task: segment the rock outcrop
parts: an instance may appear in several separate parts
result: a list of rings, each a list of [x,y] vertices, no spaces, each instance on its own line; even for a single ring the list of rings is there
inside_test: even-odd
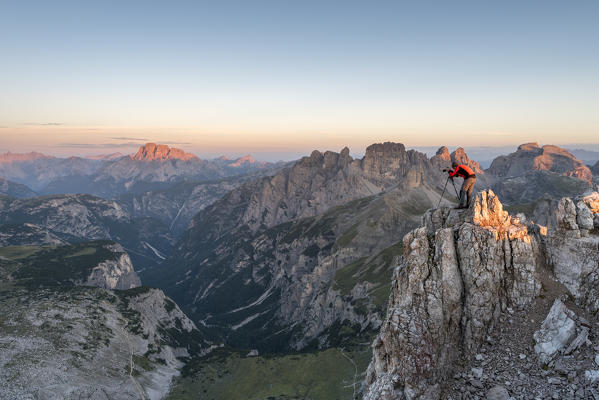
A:
[[[534,273],[538,262],[536,256],[538,244],[519,219],[509,216],[493,192],[487,191],[478,194],[473,206],[466,212],[444,209],[430,210],[424,217],[424,226],[404,236],[404,256],[402,264],[395,270],[392,290],[385,322],[373,345],[374,358],[367,373],[368,390],[365,399],[440,398],[440,383],[448,372],[447,368],[463,352],[474,352],[496,323],[501,312],[509,307],[525,307],[540,292],[540,283]]]
[[[472,208],[465,212],[443,209],[431,210],[424,215],[422,227],[404,236],[404,255],[400,266],[396,268],[385,322],[373,345],[373,359],[367,371],[365,399],[437,399],[467,390],[479,396],[503,378],[485,374],[486,369],[510,377],[506,382],[519,381],[518,398],[526,398],[531,393],[543,397],[547,392],[574,397],[595,394],[591,386],[594,372],[592,340],[596,338],[595,322],[587,320],[598,312],[599,237],[595,219],[599,210],[599,193],[573,198],[564,198],[555,204],[545,204],[544,218],[549,226],[531,224],[523,215],[509,217],[492,191],[478,193]],[[495,371],[505,367],[503,360],[491,365],[486,358],[504,360],[511,348],[519,348],[518,363],[518,372]],[[550,377],[549,382],[559,387],[547,388],[544,376],[563,373],[571,381],[580,385],[564,386],[560,377]],[[465,373],[455,364],[459,358],[461,364],[471,358],[472,371]],[[536,367],[527,360],[531,353],[537,358]],[[489,394],[501,390],[493,387]]]
[[[556,278],[565,285],[580,306],[592,313],[599,312],[599,193],[595,192],[578,198],[563,198],[558,202],[555,212],[548,218],[549,226],[548,234],[544,240],[548,263]]]
[[[582,180],[590,184],[592,183],[592,174],[589,168],[565,149],[551,145],[546,145],[541,147],[536,143],[527,143],[519,146],[517,151],[506,156],[497,157],[492,163],[487,172],[497,177],[507,177],[520,176],[530,171],[543,170],[577,178]]]
[[[104,245],[105,249],[115,255],[100,262],[92,268],[89,275],[85,281],[78,283],[87,286],[92,286],[110,289],[118,289],[123,290],[141,286],[141,280],[133,268],[130,257],[125,251],[122,246],[116,243],[109,243]]]
[[[577,330],[577,317],[575,313],[568,309],[563,302],[557,299],[554,303],[539,330],[534,333],[534,338],[535,342],[534,349],[542,363],[548,364],[557,353],[562,350],[575,338]],[[588,329],[586,329],[582,335],[582,345],[588,336]]]

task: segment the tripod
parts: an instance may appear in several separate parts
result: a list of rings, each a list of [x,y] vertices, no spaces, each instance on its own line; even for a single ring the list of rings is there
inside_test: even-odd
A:
[[[444,194],[446,190],[447,184],[451,177],[449,176],[448,176],[444,186],[442,194],[437,207],[438,209],[440,205],[441,200],[442,201]],[[457,189],[455,185],[455,182],[451,179],[454,190],[459,203],[460,201],[460,197],[457,191]]]

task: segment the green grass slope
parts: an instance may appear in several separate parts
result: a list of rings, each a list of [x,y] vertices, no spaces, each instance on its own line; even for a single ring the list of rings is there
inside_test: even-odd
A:
[[[371,356],[370,346],[363,346],[350,351],[335,348],[309,353],[272,356],[247,357],[238,352],[222,349],[214,351],[211,355],[191,362],[183,371],[182,376],[176,379],[167,400],[276,400],[307,399],[316,400],[344,400],[358,398],[365,371]]]

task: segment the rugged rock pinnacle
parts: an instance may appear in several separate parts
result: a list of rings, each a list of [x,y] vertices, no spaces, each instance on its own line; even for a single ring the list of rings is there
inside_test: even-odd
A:
[[[493,192],[489,190],[478,194],[472,208],[467,212],[445,209],[429,210],[424,217],[424,226],[411,232],[404,237],[404,258],[400,266],[396,268],[386,321],[373,345],[374,356],[367,373],[368,392],[365,399],[436,398],[440,396],[440,382],[448,371],[447,367],[463,352],[473,352],[494,326],[501,312],[508,307],[524,307],[540,292],[540,284],[535,276],[537,243],[518,218],[509,217]]]

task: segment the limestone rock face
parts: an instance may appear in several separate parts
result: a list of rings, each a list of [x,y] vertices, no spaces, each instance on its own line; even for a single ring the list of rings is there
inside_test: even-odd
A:
[[[104,246],[109,250],[115,254],[114,258],[105,260],[101,262],[91,270],[89,277],[82,284],[86,286],[94,286],[109,289],[121,289],[119,290],[129,289],[141,286],[141,280],[133,268],[130,257],[120,245],[116,243],[112,243]]]
[[[250,197],[249,201],[243,196],[238,199],[230,199],[245,203],[238,206],[244,208],[240,221],[234,221],[235,225],[246,224],[254,231],[262,225],[270,227],[290,220],[317,215],[332,207],[354,199],[380,193],[395,185],[404,185],[414,187],[420,185],[430,166],[425,155],[414,151],[406,151],[404,145],[397,143],[382,143],[369,146],[364,157],[355,161],[349,154],[349,149],[345,148],[339,153],[313,151],[309,157],[304,157],[291,168],[282,170],[274,176],[257,182],[240,189],[247,191]]]
[[[518,219],[509,216],[493,192],[489,190],[478,194],[473,206],[467,211],[440,209],[431,210],[424,215],[422,227],[407,234],[404,238],[403,262],[395,269],[392,289],[386,318],[380,333],[373,343],[373,360],[368,368],[366,380],[368,387],[365,399],[432,399],[440,397],[440,383],[444,378],[448,367],[460,352],[473,353],[496,323],[501,312],[508,307],[524,307],[540,292],[540,284],[535,274],[539,247],[536,239]]]
[[[566,286],[578,304],[594,314],[599,310],[599,235],[595,226],[599,210],[598,205],[599,193],[595,192],[577,199],[563,198],[558,203],[556,213],[557,223],[554,229],[550,229],[547,236],[542,239],[545,243],[547,261],[557,279]]]

